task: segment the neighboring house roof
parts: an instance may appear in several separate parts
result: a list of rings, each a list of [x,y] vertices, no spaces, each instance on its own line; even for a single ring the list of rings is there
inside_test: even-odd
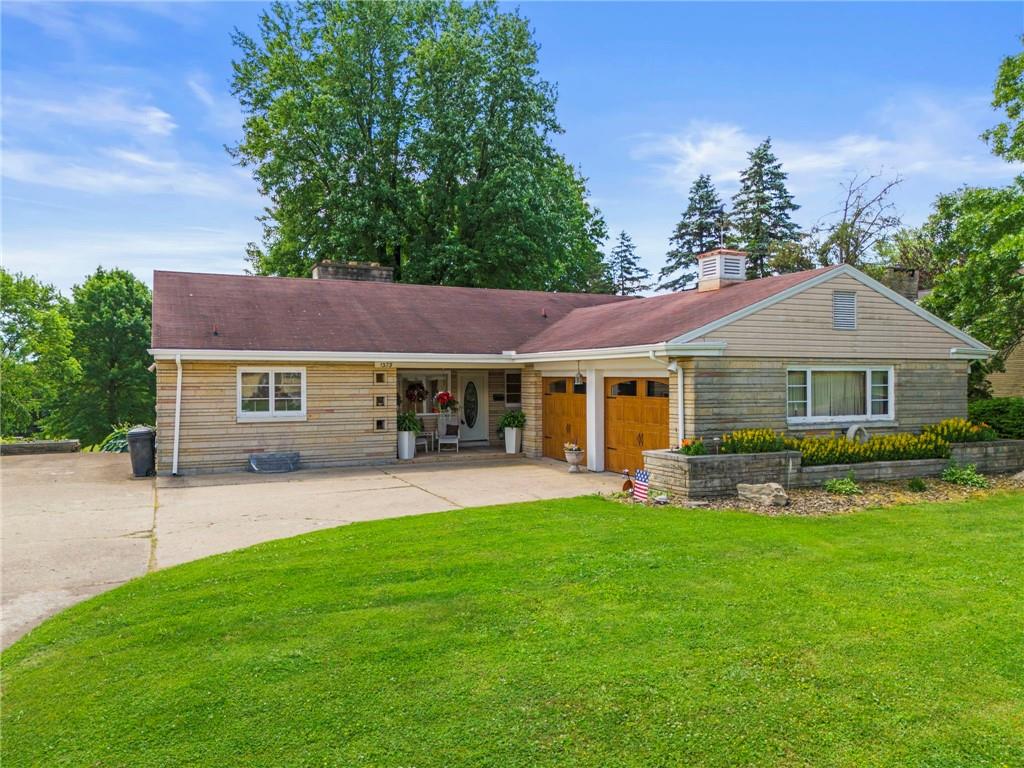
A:
[[[837,276],[846,274],[969,345],[949,350],[951,355],[969,358],[986,357],[992,350],[852,267],[842,265],[764,278],[703,292],[691,290],[645,298],[402,284],[326,279],[237,276],[157,271],[154,275],[153,352],[161,356],[184,350],[211,357],[221,353],[272,353],[281,358],[291,353],[363,359],[365,355],[418,357],[423,356],[491,356],[490,363],[513,359],[503,353],[514,352],[523,360],[557,358],[601,357],[606,350],[618,350],[620,355],[689,353],[722,354],[725,342],[701,341],[708,333]]]
[[[666,342],[777,294],[835,268],[827,267],[734,284],[722,289],[704,292],[690,290],[646,298],[627,303],[577,309],[516,349],[520,352],[540,352],[564,350],[606,348]]]
[[[579,307],[633,302],[637,299],[598,294],[555,293],[323,279],[238,276],[158,271],[154,273],[152,345],[156,349],[495,354],[514,349]]]

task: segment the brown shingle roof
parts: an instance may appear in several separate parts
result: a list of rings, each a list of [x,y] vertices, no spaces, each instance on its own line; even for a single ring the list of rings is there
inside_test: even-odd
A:
[[[650,344],[668,341],[788,289],[834,267],[811,270],[733,284],[714,291],[699,292],[691,290],[657,296],[621,304],[576,309],[565,318],[532,338],[519,348],[518,353],[602,348]]]
[[[154,275],[153,347],[159,349],[189,349],[255,351],[499,354],[504,351],[535,352],[642,345],[666,341],[763,300],[832,268],[825,268],[736,284],[710,292],[687,291],[641,299],[592,294],[553,293],[334,280],[221,275],[156,271]]]
[[[154,275],[152,344],[154,348],[219,350],[495,354],[514,349],[579,307],[637,301],[608,295],[556,293],[296,278],[238,276],[157,271]]]

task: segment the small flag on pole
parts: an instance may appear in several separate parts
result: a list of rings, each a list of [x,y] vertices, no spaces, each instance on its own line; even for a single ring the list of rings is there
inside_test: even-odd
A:
[[[648,499],[649,485],[649,471],[645,470],[637,470],[634,477],[633,492],[634,499],[645,503]]]

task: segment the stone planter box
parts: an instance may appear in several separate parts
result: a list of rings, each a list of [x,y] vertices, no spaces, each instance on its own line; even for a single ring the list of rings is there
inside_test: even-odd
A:
[[[940,475],[952,460],[962,464],[974,464],[982,473],[1009,473],[1024,470],[1024,440],[998,440],[989,442],[953,444],[950,459],[922,459],[898,461],[885,461],[803,467],[799,451],[785,451],[755,454],[728,454],[697,456],[686,456],[670,450],[644,451],[645,467],[651,472],[650,487],[684,498],[706,498],[734,496],[737,483],[756,483],[777,482],[785,488],[820,486],[829,479],[843,477],[852,472],[857,481],[889,481]]]
[[[645,466],[650,472],[650,487],[667,491],[673,495],[689,498],[725,497],[735,495],[737,483],[754,483],[777,482],[789,488],[800,473],[800,453],[796,451],[787,451],[753,454],[727,454],[696,456],[687,456],[668,450],[644,451]]]
[[[9,456],[54,453],[71,453],[80,451],[80,444],[78,440],[39,440],[0,444],[0,455]]]

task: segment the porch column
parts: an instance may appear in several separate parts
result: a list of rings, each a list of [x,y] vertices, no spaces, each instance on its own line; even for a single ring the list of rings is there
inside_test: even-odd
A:
[[[526,456],[536,458],[543,454],[542,376],[529,364],[521,370],[521,391],[522,409],[526,417],[523,438],[523,451]]]
[[[599,472],[604,471],[605,447],[604,420],[604,370],[589,368],[585,371],[586,379],[586,397],[587,467],[589,471]]]
[[[679,364],[677,375],[677,402],[676,435],[671,447],[678,447],[679,442],[685,438],[685,375],[684,370],[681,364]]]

